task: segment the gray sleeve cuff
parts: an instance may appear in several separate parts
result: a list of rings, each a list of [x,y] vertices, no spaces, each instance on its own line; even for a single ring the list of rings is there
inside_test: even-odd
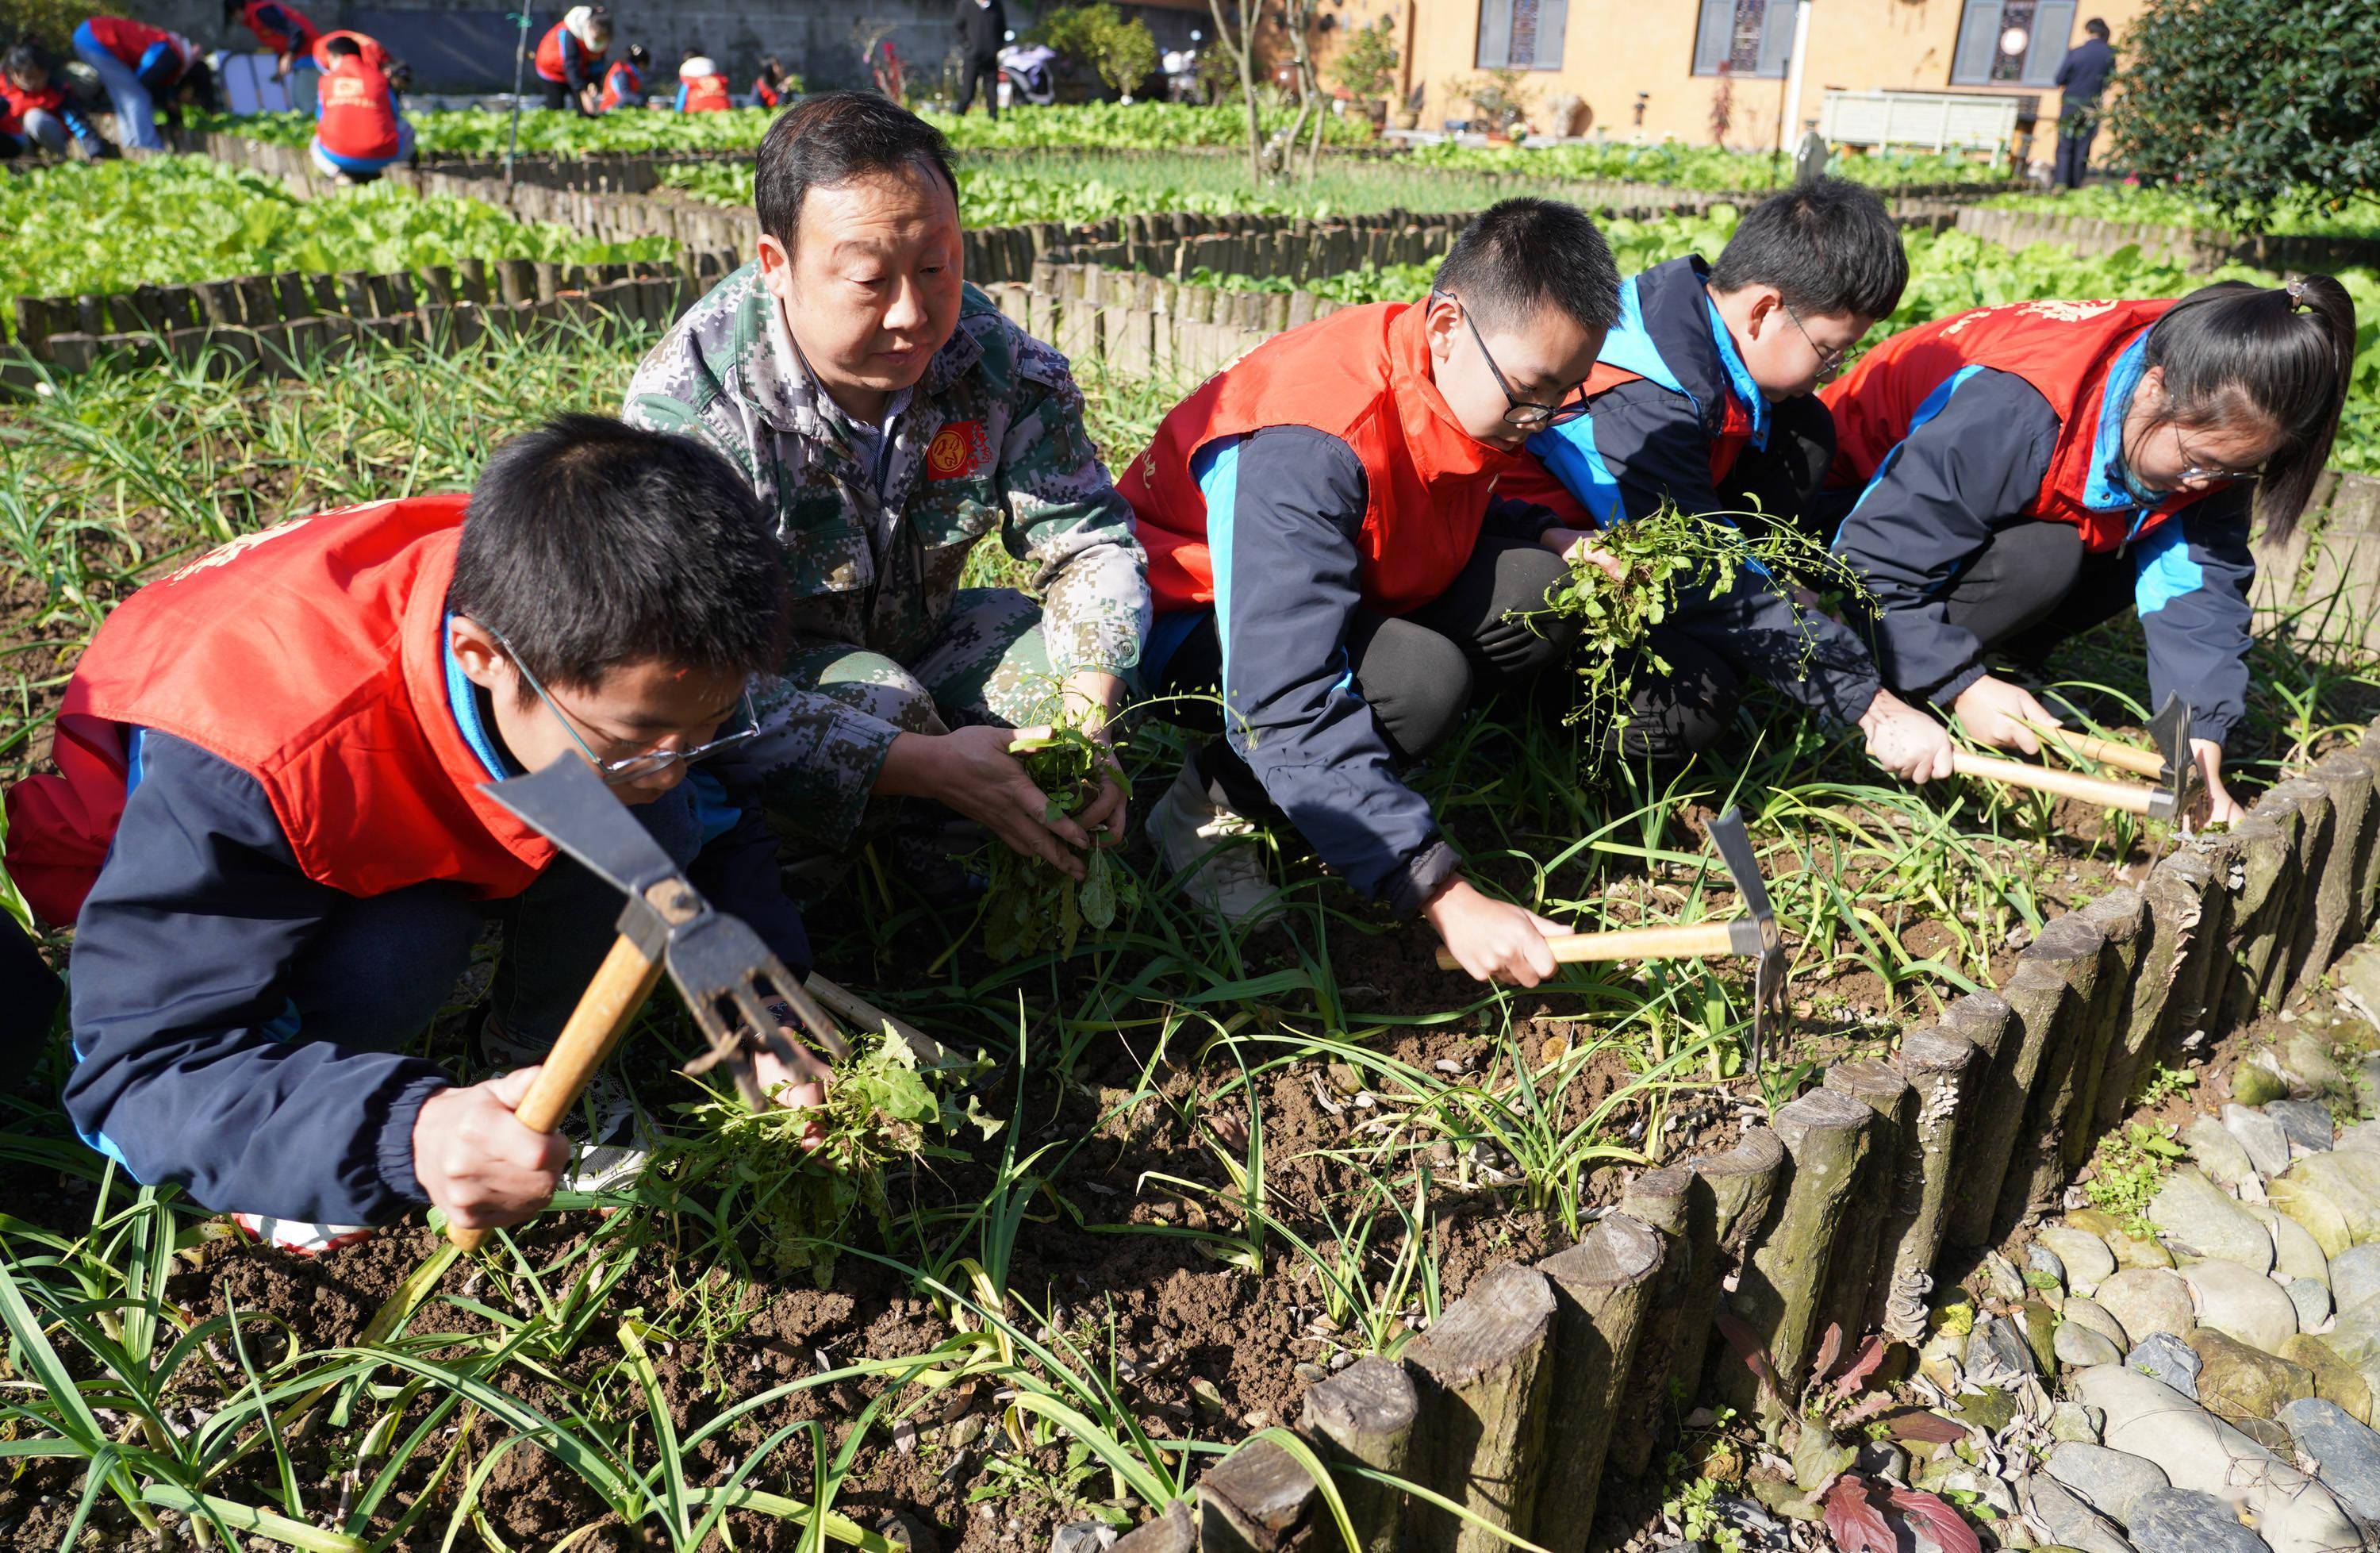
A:
[[[1451,847],[1442,839],[1434,839],[1403,862],[1383,884],[1382,899],[1400,920],[1417,916],[1424,905],[1459,868],[1459,859]]]

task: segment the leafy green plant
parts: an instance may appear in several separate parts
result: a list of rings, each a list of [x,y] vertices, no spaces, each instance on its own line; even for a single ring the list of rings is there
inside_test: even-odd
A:
[[[1090,67],[1109,88],[1128,97],[1157,67],[1159,56],[1156,42],[1146,22],[1136,18],[1128,18],[1107,0],[1093,0],[1048,12],[1035,30],[1038,39],[1059,54]]]
[[[985,951],[999,960],[1012,960],[1047,948],[1071,955],[1084,927],[1104,933],[1136,906],[1140,890],[1135,876],[1110,847],[1093,846],[1084,858],[1086,876],[1078,882],[1043,862],[995,843],[987,851],[988,887],[981,921],[981,941]],[[1045,817],[1052,821],[1084,813],[1115,768],[1113,752],[1078,726],[1061,722],[1034,736],[1021,736],[1010,745],[1047,800]]]
[[[1393,83],[1401,58],[1396,43],[1396,20],[1384,13],[1365,26],[1350,29],[1328,67],[1333,81],[1358,103],[1368,105],[1383,98]]]
[[[1543,608],[1514,615],[1534,627],[1557,619],[1578,622],[1572,722],[1591,728],[1590,752],[1607,747],[1600,733],[1626,726],[1633,679],[1642,666],[1665,674],[1670,666],[1648,644],[1647,634],[1677,610],[1682,600],[1721,595],[1742,584],[1766,589],[1791,605],[1798,578],[1829,583],[1855,595],[1864,591],[1857,574],[1816,540],[1788,524],[1771,522],[1757,513],[1692,515],[1667,504],[1658,512],[1597,532],[1591,544],[1615,565],[1616,571],[1584,555],[1572,557],[1568,580],[1548,591]],[[1802,662],[1805,669],[1815,649],[1805,629]],[[1748,519],[1754,527],[1738,526],[1735,517]]]
[[[735,1096],[686,1107],[696,1130],[692,1137],[674,1136],[657,1155],[639,1193],[671,1211],[689,1214],[707,1225],[717,1246],[732,1249],[747,1231],[758,1239],[764,1266],[779,1276],[806,1270],[822,1289],[832,1278],[841,1241],[863,1217],[885,1233],[891,1222],[888,1174],[906,1161],[965,1157],[942,1139],[991,1136],[1003,1123],[984,1114],[976,1097],[953,1098],[967,1068],[924,1069],[908,1043],[888,1030],[865,1042],[850,1059],[838,1065],[820,1108],[751,1107]]]
[[[2102,1139],[2093,1156],[2091,1179],[2084,1184],[2085,1195],[2095,1207],[2124,1217],[2131,1233],[2144,1237],[2151,1232],[2145,1217],[2148,1206],[2176,1162],[2186,1156],[2188,1150],[2175,1138],[2173,1128],[2133,1122]]]

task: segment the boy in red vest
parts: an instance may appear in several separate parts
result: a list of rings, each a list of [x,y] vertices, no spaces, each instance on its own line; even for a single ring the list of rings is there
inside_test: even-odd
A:
[[[1909,272],[1900,235],[1879,197],[1842,178],[1824,178],[1764,201],[1744,217],[1714,265],[1692,254],[1658,264],[1622,284],[1620,318],[1586,385],[1587,414],[1536,434],[1520,472],[1499,490],[1554,508],[1565,529],[1582,533],[1647,517],[1668,505],[1693,514],[1758,512],[1790,524],[1807,509],[1836,450],[1831,418],[1814,392],[1876,323],[1897,306]],[[1712,746],[1731,722],[1744,679],[1756,676],[1833,725],[1861,728],[1872,758],[1917,782],[1950,774],[1950,742],[1943,726],[1883,688],[1869,653],[1852,630],[1766,582],[1744,578],[1717,595],[1686,600],[1647,636],[1646,653],[1670,665],[1661,672],[1639,659],[1626,726],[1605,736],[1622,756],[1672,761]]]
[[[327,41],[323,49],[331,63],[320,84],[318,132],[311,144],[311,157],[318,169],[343,185],[375,180],[389,165],[410,159],[414,150],[414,128],[401,115],[395,91],[382,70],[372,63],[353,37],[342,36]]]
[[[2039,748],[2034,727],[2058,721],[2027,690],[1990,671],[1987,654],[2036,668],[2053,645],[2131,607],[2141,617],[2153,704],[2175,693],[2192,708],[2192,741],[2217,822],[2240,816],[2220,776],[2224,740],[2245,709],[2251,630],[2251,522],[2260,512],[2269,537],[2284,537],[2307,501],[2331,446],[2353,371],[2357,327],[2352,301],[2335,279],[2317,274],[2272,289],[2222,282],[2177,301],[2035,301],[1965,312],[1887,339],[1827,394],[1841,443],[1831,478],[1837,553],[1864,570],[1877,605],[1876,653],[1886,684],[1953,712],[1975,740],[2032,753]]]
[[[798,975],[809,960],[800,920],[778,887],[771,834],[735,797],[730,761],[689,766],[751,736],[747,676],[776,664],[783,642],[783,571],[775,540],[733,466],[696,443],[574,414],[499,449],[470,495],[423,496],[313,515],[240,539],[141,589],[109,616],[70,680],[54,738],[58,775],[25,781],[8,795],[7,868],[42,919],[77,926],[70,970],[74,1068],[64,1098],[79,1131],[144,1183],[172,1182],[280,1243],[314,1250],[431,1202],[463,1226],[517,1223],[554,1192],[569,1151],[513,1117],[534,1066],[467,1087],[406,1050],[438,1013],[492,919],[506,940],[480,1032],[482,1052],[510,1065],[538,1062],[610,947],[620,897],[489,796],[484,785],[569,757],[588,759],[722,910],[742,916]]]
[[[545,105],[550,109],[570,108],[582,115],[591,114],[599,96],[598,87],[612,37],[612,24],[606,6],[577,6],[566,10],[563,18],[543,35],[535,53],[534,68],[543,89]]]
[[[1192,758],[1148,821],[1168,862],[1207,908],[1236,925],[1267,914],[1272,895],[1249,814],[1281,815],[1359,892],[1428,921],[1472,975],[1534,985],[1555,969],[1544,938],[1560,926],[1475,889],[1401,769],[1451,734],[1475,692],[1528,678],[1565,654],[1572,637],[1508,621],[1510,612],[1541,606],[1578,535],[1549,536],[1551,512],[1497,495],[1529,435],[1558,418],[1586,377],[1618,312],[1618,277],[1609,248],[1585,213],[1563,203],[1523,198],[1498,202],[1462,231],[1424,302],[1349,308],[1263,344],[1173,410],[1118,486],[1134,507],[1158,612],[1143,657],[1143,674],[1171,692],[1222,691],[1224,733]]]

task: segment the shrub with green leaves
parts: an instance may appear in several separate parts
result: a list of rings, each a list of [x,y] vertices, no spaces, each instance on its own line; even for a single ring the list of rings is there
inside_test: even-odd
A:
[[[2153,0],[2125,32],[2119,91],[2109,113],[2117,158],[2143,175],[2170,180],[2222,213],[2222,225],[2265,231],[2284,199],[2309,198],[2319,210],[2375,212],[2380,191],[2380,7],[2356,0]]]

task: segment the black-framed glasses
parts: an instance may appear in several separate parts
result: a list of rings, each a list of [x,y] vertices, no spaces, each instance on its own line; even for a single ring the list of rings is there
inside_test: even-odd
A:
[[[1516,393],[1500,368],[1463,300],[1452,293],[1433,293],[1455,303],[1509,405],[1502,417],[1506,424],[1517,430],[1535,431],[1572,421],[1588,410],[1583,395],[1555,407],[1525,399]]]
[[[759,732],[755,703],[748,685],[741,700],[742,727],[689,749],[650,749],[624,758],[607,759],[598,754],[577,729],[576,722],[541,684],[499,630],[484,622],[480,622],[504,651],[517,671],[607,784],[618,785],[657,773],[674,763],[693,764],[755,737]]]
[[[1849,352],[1848,349],[1831,349],[1818,346],[1791,306],[1780,301],[1780,306],[1814,352],[1817,364],[1817,380],[1821,383],[1830,382],[1841,372]]]

